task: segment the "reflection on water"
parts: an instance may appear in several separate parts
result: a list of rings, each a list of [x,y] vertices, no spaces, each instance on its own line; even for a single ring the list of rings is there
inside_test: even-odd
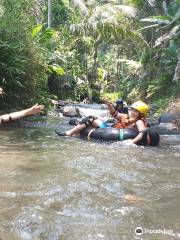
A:
[[[115,240],[124,239],[159,239],[180,239],[180,214],[179,210],[180,188],[180,145],[163,145],[157,148],[151,148],[124,146],[120,143],[109,143],[89,142],[77,138],[59,137],[55,135],[54,130],[58,124],[58,120],[51,119],[35,125],[25,123],[23,127],[10,127],[0,130],[0,218],[0,239],[5,240],[10,239],[35,239],[62,240],[109,239]],[[135,231],[136,227],[141,227],[145,230],[143,235],[137,235]],[[148,233],[147,229],[162,231]],[[163,233],[162,229],[169,230]]]

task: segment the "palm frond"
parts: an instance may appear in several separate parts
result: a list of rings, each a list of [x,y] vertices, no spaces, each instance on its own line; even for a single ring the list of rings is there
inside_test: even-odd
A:
[[[36,20],[38,24],[42,23],[43,13],[43,9],[45,6],[45,0],[35,0],[31,11],[32,15],[36,17]]]
[[[88,8],[87,8],[85,3],[84,0],[72,0],[73,3],[75,7],[78,7],[81,12],[84,16],[87,16],[88,14]]]
[[[136,70],[141,69],[143,67],[141,63],[137,61],[126,59],[117,59],[117,62],[125,63],[131,68],[132,68]]]
[[[156,23],[154,24],[163,25],[168,25],[170,22],[171,21],[167,19],[169,18],[165,18],[163,15],[161,19],[160,16],[154,16],[150,18],[147,18],[141,19],[141,22]]]
[[[155,47],[157,47],[164,43],[165,43],[171,39],[176,37],[176,36],[180,35],[180,25],[173,27],[170,32],[165,34],[157,39],[155,42],[154,48]]]
[[[156,4],[156,0],[148,0],[148,2],[150,5],[150,6],[154,7]]]
[[[97,22],[108,23],[118,24],[117,23],[118,16],[123,15],[124,17],[124,15],[128,17],[135,17],[136,15],[136,9],[132,7],[123,5],[106,4],[102,6],[97,6],[94,10],[92,15],[89,19],[89,22],[95,25],[96,25]]]
[[[84,22],[77,24],[71,24],[69,28],[71,33],[74,35],[78,35],[76,34],[80,35],[84,35],[85,33],[85,29]]]

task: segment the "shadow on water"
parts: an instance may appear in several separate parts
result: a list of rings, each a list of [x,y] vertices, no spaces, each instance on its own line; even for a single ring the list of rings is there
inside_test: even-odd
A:
[[[179,175],[180,171],[180,144],[163,144],[156,148],[146,147],[127,146],[120,143],[102,143],[67,137],[58,137],[54,132],[58,125],[67,126],[68,120],[49,119],[43,118],[30,121],[25,120],[19,124],[9,125],[0,130],[0,182],[0,239],[21,239],[25,240],[30,239],[66,240],[103,239],[145,239],[149,240],[180,239],[179,227],[180,217],[179,209],[180,187]],[[134,232],[137,227],[141,227],[144,232],[141,236]]]

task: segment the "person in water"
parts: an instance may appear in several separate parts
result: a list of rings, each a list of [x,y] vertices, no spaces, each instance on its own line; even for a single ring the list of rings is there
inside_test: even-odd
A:
[[[35,104],[35,105],[32,106],[32,107],[19,111],[8,114],[0,115],[0,126],[3,122],[4,123],[15,120],[20,119],[24,117],[37,114],[42,112],[44,108],[44,105]],[[0,95],[3,95],[3,90],[0,86]]]
[[[116,121],[113,126],[113,127],[118,129],[127,128],[137,129],[139,133],[138,134],[134,139],[124,140],[131,143],[147,145],[147,144],[154,145],[158,145],[159,141],[159,135],[155,132],[150,131],[147,127],[147,122],[146,117],[148,113],[149,109],[148,105],[142,101],[138,101],[132,104],[129,109],[128,114],[120,113],[114,108],[112,103],[108,101],[104,101],[104,102],[108,107],[110,113],[112,117],[113,117],[117,120]],[[96,128],[107,128],[108,126],[106,123],[92,116],[90,116],[86,118],[79,122],[79,124],[72,129],[65,132],[59,132],[58,135],[63,136],[70,136],[77,135],[85,128],[90,126]]]
[[[128,114],[128,110],[127,103],[122,99],[118,99],[113,105],[114,109],[118,111],[119,113],[123,113]]]

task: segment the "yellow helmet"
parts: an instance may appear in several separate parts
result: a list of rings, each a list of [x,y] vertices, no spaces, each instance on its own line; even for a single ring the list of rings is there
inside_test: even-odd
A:
[[[136,102],[131,105],[132,108],[140,112],[142,115],[146,117],[148,113],[149,109],[148,105],[145,103],[141,101],[138,101]]]

